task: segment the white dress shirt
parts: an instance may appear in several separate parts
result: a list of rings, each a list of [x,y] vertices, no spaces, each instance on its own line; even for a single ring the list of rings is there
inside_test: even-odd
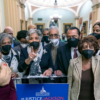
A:
[[[80,56],[81,55],[78,50],[78,47],[74,48],[75,47],[71,47],[71,57],[73,60],[74,54],[74,49],[77,49],[77,55]]]

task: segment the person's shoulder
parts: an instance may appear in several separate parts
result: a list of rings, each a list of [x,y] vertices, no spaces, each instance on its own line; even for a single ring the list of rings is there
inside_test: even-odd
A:
[[[20,43],[15,41],[14,42],[15,47],[16,46],[20,45]]]
[[[17,50],[18,49],[20,45],[16,46],[12,49],[14,50]]]
[[[47,45],[43,47],[43,50],[50,51],[49,47]]]
[[[76,63],[80,62],[81,59],[82,61],[82,55],[79,56],[79,57],[71,59],[70,62],[71,63]]]
[[[52,44],[48,44],[44,46],[45,50],[46,48],[49,49],[50,49],[51,45]]]
[[[23,48],[22,47],[21,52],[27,52],[27,47]]]
[[[100,60],[100,55],[97,55],[92,57],[95,59],[96,59]]]
[[[59,47],[60,47],[66,44],[66,42],[63,42],[59,41]]]
[[[58,52],[60,50],[63,50],[69,48],[68,43],[67,43],[63,45],[58,48]]]

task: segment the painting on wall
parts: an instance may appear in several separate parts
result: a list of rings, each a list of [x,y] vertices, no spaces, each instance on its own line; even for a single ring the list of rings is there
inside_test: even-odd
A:
[[[83,36],[87,36],[87,32],[88,26],[88,21],[84,21],[86,22],[83,22],[84,31],[83,32]]]
[[[42,32],[45,27],[45,23],[36,23],[35,25],[37,29],[41,31]]]
[[[67,33],[68,28],[72,27],[74,25],[71,23],[64,23],[63,26],[63,33]]]

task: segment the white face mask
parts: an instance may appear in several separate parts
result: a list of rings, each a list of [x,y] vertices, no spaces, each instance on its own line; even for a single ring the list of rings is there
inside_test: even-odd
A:
[[[21,43],[20,46],[21,44],[22,48],[24,48],[28,46],[28,44],[25,44]]]
[[[49,39],[52,41],[50,41],[53,47],[54,46],[55,47],[59,45],[59,39]]]

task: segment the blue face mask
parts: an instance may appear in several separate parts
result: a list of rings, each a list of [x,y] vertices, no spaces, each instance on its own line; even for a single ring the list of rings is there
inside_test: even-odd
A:
[[[82,54],[86,59],[89,59],[93,56],[94,52],[95,51],[91,50],[87,49],[88,50],[84,50],[83,49]]]
[[[43,36],[44,41],[47,43],[49,43],[50,42],[48,36]]]

